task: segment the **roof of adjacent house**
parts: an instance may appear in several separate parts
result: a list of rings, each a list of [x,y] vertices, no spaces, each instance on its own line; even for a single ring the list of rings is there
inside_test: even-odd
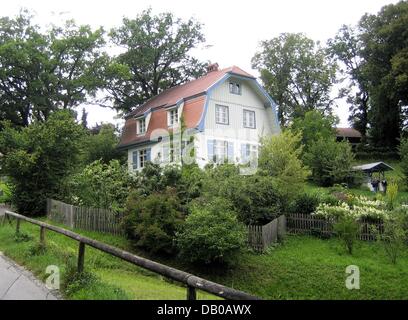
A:
[[[389,171],[394,170],[392,167],[387,164],[383,162],[377,162],[375,163],[371,163],[358,166],[354,166],[353,169],[370,173],[373,172],[385,171]]]
[[[242,76],[248,78],[255,79],[255,77],[236,66],[232,66],[221,70],[212,71],[197,79],[169,89],[152,98],[142,105],[138,107],[126,116],[126,122],[123,131],[119,147],[124,147],[139,143],[147,142],[152,140],[152,134],[158,129],[167,129],[167,108],[174,106],[180,101],[184,101],[183,114],[186,127],[188,129],[196,128],[200,121],[204,110],[205,100],[205,94],[208,89],[227,74]],[[137,117],[142,116],[151,111],[152,112],[150,121],[147,129],[145,135],[136,135],[136,129]]]
[[[336,128],[336,133],[338,137],[343,137],[356,138],[360,138],[362,137],[361,133],[357,130],[353,128]]]

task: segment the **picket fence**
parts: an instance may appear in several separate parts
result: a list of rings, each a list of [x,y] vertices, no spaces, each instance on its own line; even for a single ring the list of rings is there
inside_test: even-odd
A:
[[[47,199],[47,216],[49,220],[66,225],[71,228],[77,228],[90,231],[94,231],[113,234],[116,235],[123,235],[122,221],[123,215],[108,209],[81,207],[68,204],[52,199]]]
[[[278,242],[279,238],[283,237],[286,231],[286,218],[282,215],[269,223],[263,226],[259,225],[247,225],[248,235],[248,243],[255,251],[262,252],[269,246],[273,243]]]
[[[336,221],[333,219],[328,219],[321,217],[305,214],[291,214],[287,216],[287,232],[291,234],[317,234],[323,236],[332,236],[334,233],[333,226]],[[360,226],[360,231],[358,237],[360,240],[367,241],[372,241],[376,239],[375,234],[372,229],[373,225],[380,233],[383,231],[383,222],[379,219],[363,219],[358,222]]]

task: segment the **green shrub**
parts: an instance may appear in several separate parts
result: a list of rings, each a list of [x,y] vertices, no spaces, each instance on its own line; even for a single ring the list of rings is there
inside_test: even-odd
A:
[[[359,232],[359,226],[356,221],[353,217],[346,216],[343,216],[339,217],[337,222],[333,225],[334,230],[336,233],[344,243],[349,254],[352,254],[355,241],[357,236]]]
[[[12,198],[12,193],[9,185],[5,182],[0,180],[0,203],[10,203]]]
[[[224,199],[213,199],[213,201],[204,206],[194,206],[191,213],[187,218],[180,232],[177,233],[176,241],[182,258],[190,262],[202,262],[207,264],[214,263],[221,263],[230,262],[244,246],[246,238],[245,227],[237,220],[236,216]]]
[[[393,210],[395,208],[397,196],[398,196],[398,184],[394,182],[392,183],[390,183],[387,187],[385,200],[386,200],[387,209],[389,210]]]
[[[312,193],[303,193],[296,198],[292,207],[292,211],[293,213],[306,214],[310,214],[314,212],[318,206],[320,202],[320,198],[318,194]]]
[[[179,200],[174,189],[169,189],[162,193],[156,193],[146,196],[140,196],[138,192],[133,192],[129,197],[126,206],[124,224],[127,236],[132,240],[134,245],[144,249],[152,253],[174,253],[175,248],[173,241],[177,230],[183,221]]]

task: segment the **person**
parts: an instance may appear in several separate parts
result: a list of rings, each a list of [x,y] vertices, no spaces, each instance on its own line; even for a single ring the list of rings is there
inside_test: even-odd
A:
[[[375,179],[373,180],[372,180],[371,184],[372,184],[374,191],[374,192],[378,192],[379,184],[379,180]]]
[[[385,194],[387,190],[387,182],[385,179],[382,181],[383,191]]]

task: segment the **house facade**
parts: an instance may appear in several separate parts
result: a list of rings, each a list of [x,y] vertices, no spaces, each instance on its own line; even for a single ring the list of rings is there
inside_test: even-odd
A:
[[[257,158],[260,138],[264,136],[280,133],[275,103],[252,75],[235,66],[220,70],[216,64],[209,66],[207,74],[200,78],[179,86],[167,90],[138,107],[132,112],[126,116],[126,121],[119,148],[127,150],[129,170],[133,171],[142,169],[148,161],[164,164],[196,162],[201,168],[210,163],[225,163],[246,164]]]

